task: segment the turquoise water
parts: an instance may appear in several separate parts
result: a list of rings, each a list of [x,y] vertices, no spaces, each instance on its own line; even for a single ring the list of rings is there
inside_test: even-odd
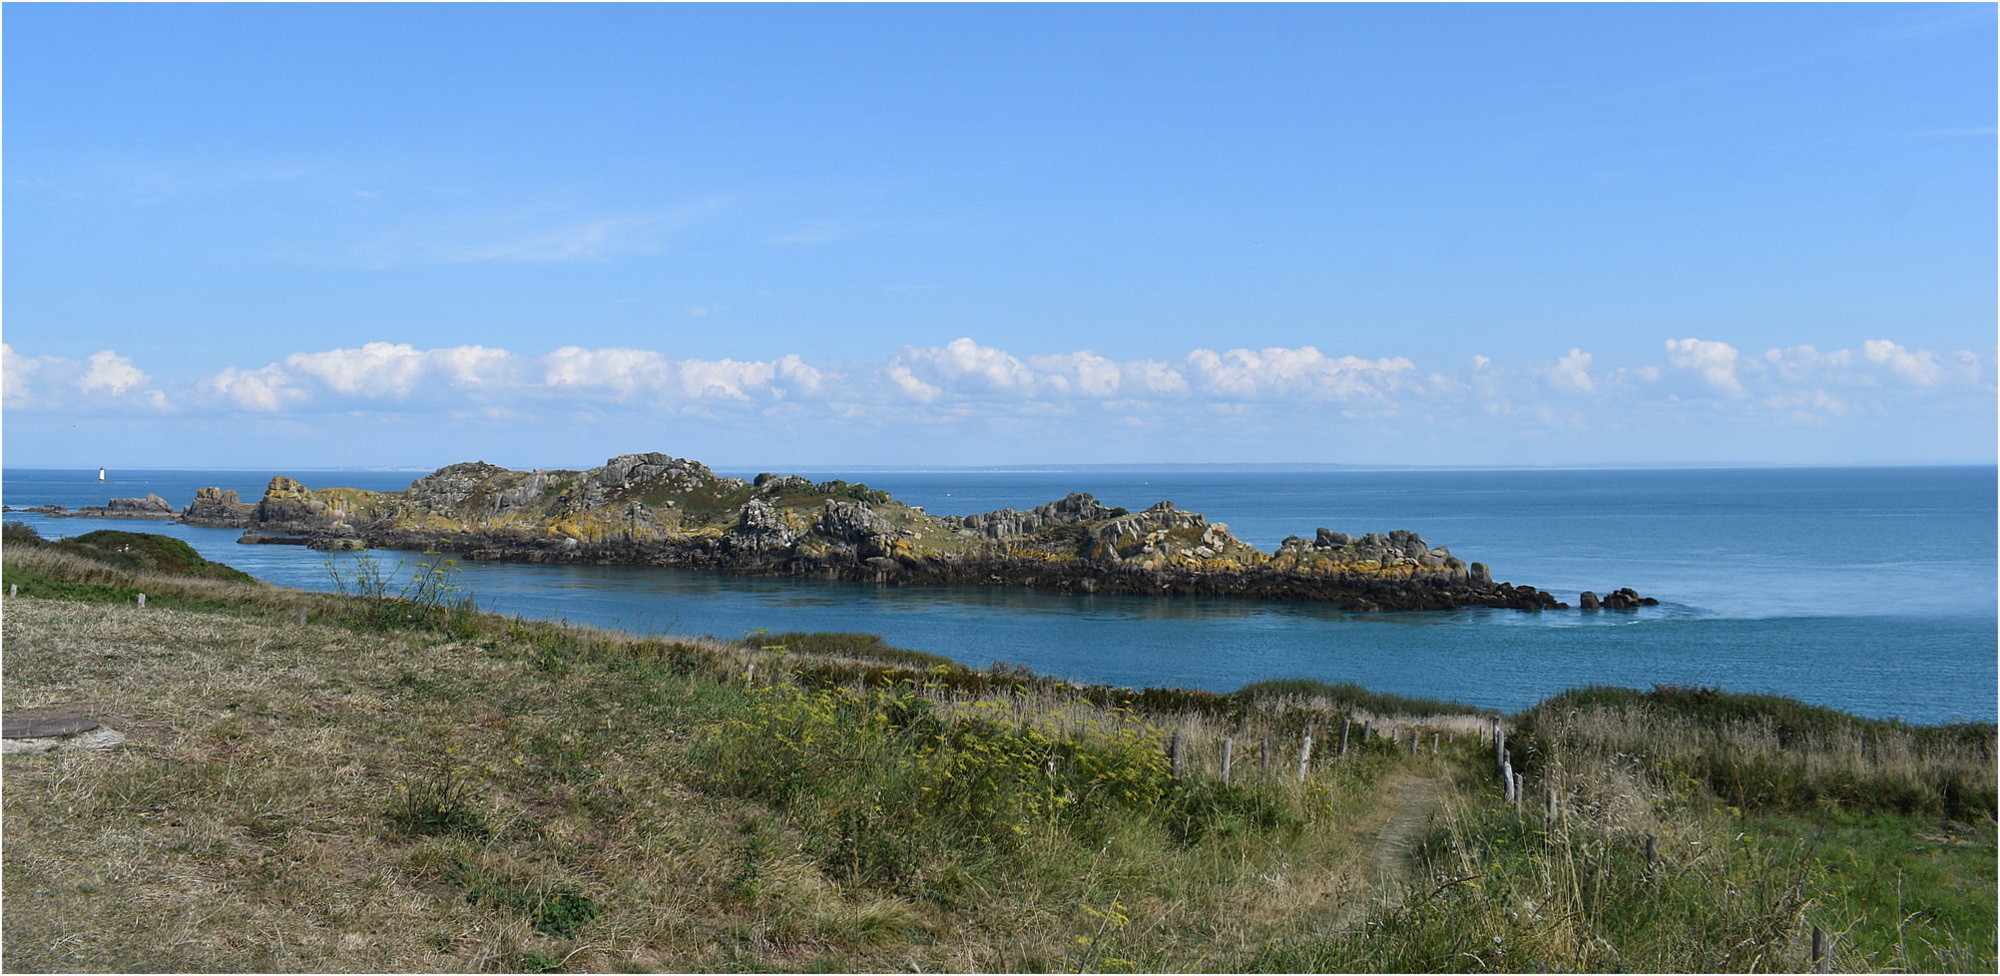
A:
[[[913,589],[785,580],[749,580],[651,568],[465,563],[465,580],[486,609],[646,631],[731,636],[758,629],[864,630],[979,666],[1005,660],[1076,680],[1228,690],[1275,676],[1354,682],[1379,690],[1516,710],[1564,688],[1590,684],[1700,684],[1787,695],[1864,714],[1927,722],[1996,715],[1996,473],[1993,467],[1938,468],[1406,471],[1346,470],[1115,469],[1090,467],[1033,471],[813,471],[810,476],[865,482],[939,515],[1031,506],[1079,489],[1136,510],[1163,498],[1229,525],[1240,538],[1264,548],[1321,526],[1352,533],[1408,528],[1465,559],[1489,563],[1497,579],[1537,585],[1573,603],[1579,590],[1632,586],[1663,605],[1629,613],[1470,611],[1441,614],[1351,615],[1313,604],[1255,604],[1211,599],[1086,597],[976,588]],[[154,491],[180,507],[203,485],[232,487],[254,500],[272,473],[294,474],[309,485],[401,489],[420,472],[115,472],[100,486],[91,471],[6,470],[3,501],[18,508],[51,502],[75,507]],[[53,535],[115,525],[184,537],[206,555],[282,585],[329,589],[326,555],[293,547],[235,545],[236,532],[154,523],[53,520],[9,512]]]

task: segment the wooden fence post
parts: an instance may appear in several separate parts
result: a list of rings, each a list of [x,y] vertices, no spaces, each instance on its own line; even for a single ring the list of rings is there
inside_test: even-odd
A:
[[[1558,821],[1560,811],[1558,795],[1555,788],[1549,787],[1546,792],[1545,819],[1551,823]]]
[[[1515,801],[1515,794],[1514,777],[1511,765],[1503,757],[1501,771],[1501,778],[1503,782],[1503,799],[1507,802],[1511,803]]]
[[[1409,741],[1409,751],[1410,755],[1414,756],[1418,753],[1419,743],[1421,736],[1418,730],[1412,729]]]
[[[9,598],[12,598],[18,595],[18,584],[9,584],[8,593]]]
[[[1182,778],[1183,769],[1182,756],[1182,743],[1180,731],[1175,730],[1167,747],[1167,755],[1170,766],[1170,774],[1172,778],[1177,780]]]
[[[1814,925],[1811,934],[1811,968],[1814,973],[1833,973],[1833,962],[1829,936],[1820,926]]]
[[[142,609],[145,608],[147,599],[145,594],[142,592],[137,594],[137,606]]]
[[[1525,786],[1525,774],[1515,773],[1514,778],[1513,798],[1515,810],[1517,814],[1521,812],[1524,800]]]
[[[1221,779],[1226,784],[1230,782],[1233,762],[1233,738],[1224,738],[1222,746]]]
[[[1645,836],[1645,857],[1647,864],[1647,879],[1649,883],[1657,882],[1660,874],[1660,858],[1657,837],[1650,833]]]
[[[1341,738],[1337,754],[1338,757],[1343,757],[1348,753],[1349,735],[1352,724],[1350,720],[1344,720],[1342,727]]]
[[[1303,738],[1298,767],[1298,780],[1303,783],[1306,779],[1313,740],[1312,731],[1307,731]]]
[[[1433,733],[1431,745],[1431,752],[1435,757],[1439,752],[1439,733]]]
[[[1266,736],[1261,739],[1260,756],[1260,774],[1262,778],[1268,779],[1270,774],[1270,762],[1272,750],[1270,737]]]

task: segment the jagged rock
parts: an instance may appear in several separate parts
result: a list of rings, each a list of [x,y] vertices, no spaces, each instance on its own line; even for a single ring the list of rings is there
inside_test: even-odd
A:
[[[1356,536],[1321,528],[1308,539],[1289,536],[1274,554],[1246,545],[1221,524],[1163,501],[1135,514],[1078,492],[1028,510],[937,518],[863,485],[763,474],[751,482],[719,476],[697,461],[648,452],[618,456],[589,471],[515,471],[483,462],[453,464],[417,479],[404,492],[370,492],[347,488],[311,489],[289,477],[276,477],[253,507],[218,489],[204,489],[185,517],[196,524],[233,524],[278,543],[306,539],[313,547],[438,548],[476,559],[669,566],[744,574],[878,581],[890,585],[1022,585],[1073,593],[1210,595],[1252,599],[1325,601],[1364,612],[1454,609],[1469,606],[1557,609],[1565,605],[1532,587],[1494,584],[1486,564],[1466,564],[1407,529]],[[1651,604],[1627,590],[1600,603]],[[165,509],[147,501],[133,511]]]
[[[257,506],[243,502],[236,490],[207,487],[199,490],[190,504],[181,514],[180,520],[185,524],[213,527],[240,527],[248,524]]]
[[[1587,610],[1596,610],[1600,608],[1600,601],[1596,594],[1592,591],[1584,591],[1580,594],[1579,601],[1580,609]]]
[[[767,473],[756,475],[753,484],[761,494],[775,494],[787,491],[800,492],[811,491],[815,485],[808,479],[800,476],[778,476]]]
[[[864,502],[828,499],[813,530],[817,534],[842,547],[869,554],[881,554],[888,551],[898,531],[894,525],[883,518]]]
[[[1635,609],[1642,606],[1658,606],[1658,599],[1640,596],[1634,589],[1627,587],[1613,591],[1602,598],[1601,605],[1607,609]]]
[[[1053,526],[1077,524],[1125,514],[1122,510],[1115,510],[1102,506],[1090,493],[1073,493],[1062,499],[1044,504],[1024,513],[1010,508],[993,512],[965,516],[961,522],[965,530],[994,539],[1006,539],[1030,535]]]
[[[731,530],[730,535],[735,544],[751,550],[762,551],[782,549],[793,545],[803,533],[793,527],[765,500],[759,498],[748,501],[740,511],[737,523]]]
[[[168,503],[156,494],[148,494],[144,499],[120,498],[110,499],[105,506],[87,506],[78,510],[75,515],[81,517],[170,520],[174,517],[174,511]]]

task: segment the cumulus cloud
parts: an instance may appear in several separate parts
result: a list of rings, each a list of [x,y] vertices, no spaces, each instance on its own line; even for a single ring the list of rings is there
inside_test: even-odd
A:
[[[1863,346],[1863,352],[1869,361],[1886,365],[1895,373],[1917,385],[1926,387],[1936,385],[1942,374],[1938,356],[1934,353],[1926,351],[1913,352],[1896,343],[1886,340],[1867,340]]]
[[[202,388],[248,412],[276,412],[308,398],[308,394],[291,386],[291,377],[275,364],[255,370],[244,371],[229,367],[203,381]]]
[[[291,369],[315,378],[337,393],[365,396],[406,396],[425,371],[426,355],[409,345],[371,342],[358,349],[340,349],[291,355],[283,362]]]
[[[1666,348],[1671,366],[1700,373],[1709,385],[1733,397],[1744,397],[1748,395],[1737,375],[1736,370],[1739,353],[1736,348],[1726,343],[1695,338],[1667,340]]]
[[[0,343],[0,400],[15,404],[31,402],[34,397],[32,384],[37,374],[51,357],[29,357],[18,354],[9,344]]]
[[[1065,354],[1029,356],[1026,363],[1039,375],[1039,384],[1046,392],[1057,395],[1070,394],[1101,398],[1117,395],[1123,382],[1123,370],[1118,363],[1087,350]]]
[[[0,343],[0,399],[15,408],[57,407],[75,409],[121,409],[137,405],[150,410],[172,410],[172,402],[162,391],[151,386],[152,378],[134,364],[133,360],[112,350],[100,350],[81,360],[58,356],[23,356],[9,345]]]
[[[887,368],[894,382],[900,387],[918,392],[930,390],[966,393],[1034,394],[1036,386],[1035,374],[1021,360],[1002,350],[982,345],[969,338],[959,338],[941,347],[906,347],[897,353]]]
[[[87,357],[88,369],[77,382],[78,389],[86,393],[102,391],[116,396],[147,382],[149,378],[145,373],[135,368],[130,358],[121,356],[110,350],[102,350]]]
[[[1352,356],[1328,357],[1312,346],[1295,348],[1235,349],[1220,353],[1206,349],[1195,349],[1187,358],[1193,387],[1199,391],[1224,397],[1250,399],[1297,398],[1312,400],[1347,400],[1384,395],[1410,385],[1416,366],[1403,357],[1368,360]]]
[[[1592,354],[1573,347],[1569,354],[1559,359],[1557,363],[1548,373],[1551,383],[1559,389],[1572,393],[1587,394],[1594,392],[1596,385],[1589,371],[1593,360]]]
[[[1618,364],[1577,346],[1551,358],[1505,361],[1482,355],[1420,370],[1409,358],[1329,354],[1313,346],[1197,349],[1175,357],[1119,359],[1093,350],[1013,350],[963,337],[941,345],[902,347],[849,374],[789,354],[763,359],[677,357],[659,349],[572,346],[522,353],[477,344],[438,348],[382,341],[293,353],[261,367],[236,365],[161,390],[140,363],[108,349],[84,359],[25,355],[2,343],[6,407],[26,411],[203,411],[309,419],[313,413],[421,416],[443,424],[652,423],[667,417],[706,424],[912,430],[937,425],[965,430],[1062,432],[1079,423],[1108,423],[1190,443],[1220,436],[1213,419],[1227,417],[1233,431],[1275,431],[1298,427],[1393,439],[1484,428],[1493,438],[1558,436],[1571,429],[1668,428],[1675,417],[1730,418],[1737,429],[1846,430],[1848,425],[1990,413],[1994,356],[1927,350],[1884,339],[1832,350],[1804,345],[1750,352],[1723,341],[1692,337],[1667,340],[1660,352]]]
[[[550,387],[605,388],[621,393],[628,393],[638,389],[659,389],[664,387],[671,372],[671,362],[660,352],[625,348],[588,349],[569,345],[542,357],[544,384]]]

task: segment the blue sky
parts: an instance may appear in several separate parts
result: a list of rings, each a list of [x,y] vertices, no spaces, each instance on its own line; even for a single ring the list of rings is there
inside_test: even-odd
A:
[[[1213,462],[1456,464],[1993,462],[1996,442],[1996,23],[1992,4],[1562,5],[8,5],[4,11],[4,453],[10,466],[431,466],[478,458],[519,467],[587,467],[612,454],[657,449],[723,466]]]

